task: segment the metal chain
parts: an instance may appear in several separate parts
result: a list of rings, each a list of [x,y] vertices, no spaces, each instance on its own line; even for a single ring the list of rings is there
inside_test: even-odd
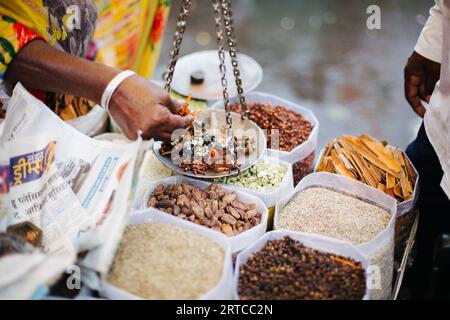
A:
[[[212,3],[215,15],[214,18],[216,30],[217,43],[219,60],[219,67],[221,78],[221,82],[223,90],[223,97],[225,112],[225,120],[227,128],[226,131],[226,136],[227,152],[229,151],[231,156],[233,156],[235,161],[236,161],[237,154],[234,151],[234,138],[232,126],[232,120],[230,107],[229,102],[228,88],[226,74],[225,58],[224,43],[222,27],[222,15],[221,8],[219,0],[212,0]]]
[[[233,68],[233,74],[234,74],[237,91],[238,96],[242,110],[242,116],[246,117],[248,112],[243,89],[242,84],[242,80],[240,74],[238,61],[237,57],[236,42],[234,35],[233,23],[232,18],[231,4],[230,0],[220,0],[221,4],[222,13],[224,21],[225,31],[227,38],[227,42],[229,50],[229,54],[231,59],[231,63]]]
[[[224,107],[226,114],[226,124],[228,129],[232,129],[232,121],[230,111],[228,90],[228,86],[227,82],[226,73],[225,58],[224,43],[222,27],[222,17],[221,8],[219,0],[212,0],[212,3],[215,15],[214,19],[215,23],[216,31],[217,42],[219,61],[219,68],[221,77],[221,81],[223,92]]]
[[[177,22],[176,31],[174,35],[173,42],[173,48],[171,54],[170,60],[168,65],[166,81],[165,89],[168,93],[170,90],[170,86],[172,81],[173,75],[177,61],[184,33],[186,28],[187,20],[188,15],[191,4],[191,0],[183,0],[183,2]]]

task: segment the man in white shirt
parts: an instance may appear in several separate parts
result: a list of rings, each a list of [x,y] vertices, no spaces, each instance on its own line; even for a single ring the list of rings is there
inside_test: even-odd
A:
[[[413,298],[429,298],[433,257],[436,240],[439,234],[450,231],[450,183],[450,72],[449,68],[450,52],[450,0],[439,0],[430,11],[430,15],[423,29],[413,53],[408,60],[405,70],[405,96],[412,108],[424,121],[415,140],[407,149],[407,153],[419,172],[420,195],[419,202],[420,216],[417,237],[417,253],[413,267],[411,281]],[[423,101],[429,103],[428,108],[424,107]]]

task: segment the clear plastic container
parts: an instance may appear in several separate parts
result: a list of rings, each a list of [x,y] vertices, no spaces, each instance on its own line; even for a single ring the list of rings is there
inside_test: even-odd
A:
[[[319,126],[319,122],[313,112],[308,109],[274,95],[260,92],[250,92],[245,95],[246,101],[252,103],[269,103],[275,106],[282,106],[297,113],[302,115],[306,120],[310,122],[313,127],[312,131],[307,140],[290,151],[285,151],[270,149],[266,149],[266,154],[271,157],[278,158],[293,165],[294,186],[305,176],[313,171],[313,166],[318,138]],[[223,101],[218,101],[211,107],[213,108],[224,109]],[[238,98],[232,98],[230,101],[230,105],[239,104]]]
[[[229,240],[224,235],[164,213],[152,208],[148,208],[137,212],[130,217],[128,225],[133,225],[151,223],[169,224],[186,229],[204,236],[212,240],[223,249],[225,258],[222,273],[222,277],[216,285],[200,297],[201,300],[222,300],[231,298],[232,288],[232,271],[231,246]],[[118,300],[141,300],[142,298],[128,292],[109,283],[103,279],[100,291],[101,296],[109,299]]]
[[[265,233],[267,229],[268,217],[268,209],[262,200],[250,194],[230,186],[222,186],[227,193],[236,192],[238,200],[246,204],[251,203],[256,203],[256,209],[261,215],[261,222],[257,225],[243,232],[233,236],[227,236],[231,244],[231,249],[233,253],[237,252],[245,248]],[[149,187],[147,192],[140,204],[139,208],[143,209],[147,207],[147,203],[150,198],[152,193],[157,186],[161,184],[167,185],[168,184],[175,184],[186,183],[204,190],[212,183],[205,181],[192,179],[182,176],[173,176],[171,177],[153,182]],[[211,230],[213,232],[220,234],[223,234],[219,231]],[[166,215],[170,215],[158,210],[156,210]],[[180,218],[176,217],[176,219],[186,221]],[[209,229],[208,227],[200,226],[203,228]],[[189,221],[188,221],[189,224],[195,224]]]
[[[376,282],[377,272],[380,276],[379,281],[380,287],[372,286],[371,295],[373,300],[386,299],[390,299],[392,295],[392,285],[394,261],[394,237],[397,207],[396,200],[380,191],[355,180],[331,173],[320,172],[311,174],[304,178],[296,187],[292,193],[278,202],[275,210],[274,229],[279,229],[278,224],[280,214],[282,210],[291,199],[297,194],[308,188],[315,187],[321,187],[330,189],[348,195],[353,196],[360,200],[370,203],[386,210],[391,216],[389,223],[386,228],[371,240],[365,243],[359,244],[355,244],[361,251],[367,255],[371,262],[371,266],[378,266],[374,270],[373,278]]]
[[[234,299],[239,300],[238,288],[239,282],[239,270],[241,265],[246,263],[251,254],[260,250],[265,245],[267,241],[281,239],[287,236],[294,240],[300,241],[305,246],[313,249],[333,254],[349,257],[361,263],[366,272],[366,292],[362,300],[370,300],[369,279],[368,270],[370,263],[366,255],[359,249],[355,246],[347,242],[342,241],[327,237],[305,233],[295,232],[283,230],[279,230],[269,232],[259,239],[246,249],[239,253],[237,257],[234,274],[233,297]]]

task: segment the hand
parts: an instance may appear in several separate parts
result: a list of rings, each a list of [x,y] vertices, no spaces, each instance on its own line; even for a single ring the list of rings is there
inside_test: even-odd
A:
[[[405,96],[408,102],[416,113],[423,118],[426,110],[422,104],[421,100],[429,102],[435,86],[440,77],[440,64],[430,60],[420,55],[416,52],[413,52],[409,58],[404,70],[404,80]]]
[[[109,109],[112,117],[122,130],[127,137],[131,139],[136,139],[138,130],[142,131],[142,138],[160,140],[170,142],[172,133],[175,129],[188,127],[194,119],[190,116],[183,117],[176,114],[180,107],[178,102],[171,100],[169,96],[164,90],[141,77],[137,76],[133,76],[124,80],[115,91],[111,99]]]

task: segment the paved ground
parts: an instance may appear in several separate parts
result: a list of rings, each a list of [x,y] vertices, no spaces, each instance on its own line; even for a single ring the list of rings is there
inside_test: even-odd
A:
[[[320,140],[321,146],[334,137],[344,133],[356,134],[368,132],[403,148],[413,139],[420,122],[410,109],[403,97],[403,67],[413,48],[433,1],[391,0],[330,0],[318,1],[294,0],[232,0],[234,7],[235,27],[240,51],[254,57],[264,68],[264,79],[258,90],[272,93],[301,104],[313,110],[321,121]],[[185,54],[195,51],[215,48],[214,29],[210,1],[198,0],[194,2],[181,52]],[[158,75],[163,71],[169,57],[170,45],[180,0],[174,2],[158,69]],[[366,9],[372,3],[381,7],[381,30],[369,31],[366,26]]]

